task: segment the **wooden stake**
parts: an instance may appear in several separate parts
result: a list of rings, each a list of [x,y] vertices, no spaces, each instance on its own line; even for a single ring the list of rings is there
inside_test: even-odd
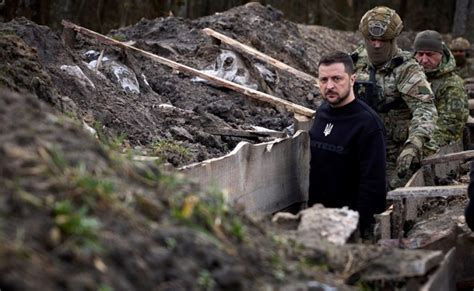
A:
[[[168,59],[137,48],[95,32],[67,21],[63,20],[62,25],[67,28],[70,28],[80,33],[96,39],[105,44],[133,50],[160,63],[168,66],[176,70],[188,73],[199,77],[214,83],[241,93],[254,99],[261,101],[266,102],[275,106],[283,106],[287,111],[311,117],[315,114],[314,110],[305,107],[271,95],[248,88],[226,80],[211,75],[200,71],[185,65],[183,65]]]
[[[97,62],[96,64],[95,71],[97,72],[101,64],[104,53],[104,51],[106,50],[102,49]]]
[[[428,157],[421,161],[421,165],[426,165],[442,163],[461,160],[469,159],[474,157],[474,150],[467,150],[469,151],[465,151],[438,156]]]
[[[277,68],[290,73],[307,81],[313,82],[318,88],[317,79],[310,75],[300,71],[292,67],[261,52],[260,52],[253,48],[237,41],[224,35],[209,28],[204,28],[203,32],[210,36],[211,36],[241,51],[249,54],[255,57],[260,60],[265,62]]]

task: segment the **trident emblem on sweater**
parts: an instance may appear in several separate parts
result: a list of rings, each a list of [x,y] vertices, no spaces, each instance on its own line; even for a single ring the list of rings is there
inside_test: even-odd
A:
[[[333,124],[329,123],[328,124],[327,123],[324,131],[324,135],[327,136],[330,134],[333,128]]]

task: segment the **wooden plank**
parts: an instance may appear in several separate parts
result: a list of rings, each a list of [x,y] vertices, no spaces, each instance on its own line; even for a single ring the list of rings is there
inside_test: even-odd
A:
[[[382,239],[390,239],[391,237],[391,217],[393,210],[393,205],[391,205],[387,210],[382,213],[374,215],[376,223],[376,236],[377,240]]]
[[[442,155],[437,156],[437,155],[430,157],[426,158],[420,162],[422,163],[420,164],[425,165],[443,163],[447,162],[463,160],[467,159],[472,158],[474,157],[474,150],[467,150],[469,151],[464,151],[453,153]]]
[[[391,221],[391,237],[397,239],[401,239],[404,235],[403,225],[405,224],[406,210],[405,206],[402,200],[394,200],[392,206],[393,204],[393,209],[391,217],[390,215]]]
[[[278,131],[269,131],[247,130],[243,130],[228,128],[206,128],[206,132],[215,135],[229,136],[242,137],[254,138],[263,137],[275,137],[280,138],[285,137],[288,135],[284,132]]]
[[[293,118],[294,122],[294,128],[295,132],[299,130],[309,131],[311,128],[314,121],[314,118],[309,118],[309,117],[297,114],[294,114]]]
[[[204,28],[203,32],[231,46],[241,52],[244,52],[279,69],[290,73],[294,75],[307,81],[313,82],[318,88],[317,79],[313,76],[298,70],[288,65],[265,54],[247,45],[241,43],[233,39],[213,30],[210,28]]]
[[[442,186],[412,187],[408,187],[398,188],[388,193],[387,198],[389,200],[398,200],[406,198],[419,198],[438,197],[455,196],[459,196],[466,195],[467,191],[467,185],[455,185],[453,186]]]
[[[162,64],[166,65],[178,71],[182,71],[209,81],[219,85],[233,90],[260,101],[266,102],[275,106],[282,106],[288,111],[310,117],[314,115],[315,111],[305,107],[271,95],[252,89],[243,86],[209,74],[205,73],[193,68],[173,61],[168,59],[137,48],[122,42],[113,39],[67,21],[63,20],[62,24],[65,28],[69,28],[82,34],[96,39],[105,44],[132,50],[138,52],[147,57]]]
[[[228,194],[229,201],[241,206],[249,213],[260,215],[271,214],[296,203],[301,203],[307,201],[309,184],[309,163],[310,159],[309,142],[309,133],[299,130],[293,137],[284,138],[265,143],[255,144],[244,142],[239,143],[233,151],[225,156],[204,161],[179,168],[180,173],[200,184],[203,188],[220,189]]]
[[[424,175],[422,167],[421,169],[417,170],[410,179],[405,186],[406,187],[412,187],[421,186],[425,186]]]

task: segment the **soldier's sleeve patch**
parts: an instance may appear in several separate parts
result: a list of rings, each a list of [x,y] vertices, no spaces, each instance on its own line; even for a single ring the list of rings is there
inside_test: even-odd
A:
[[[425,95],[427,94],[431,94],[431,90],[425,86],[418,86],[418,93],[421,94]]]

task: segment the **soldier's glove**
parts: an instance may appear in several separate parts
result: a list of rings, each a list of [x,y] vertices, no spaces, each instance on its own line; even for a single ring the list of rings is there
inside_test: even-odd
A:
[[[403,178],[406,176],[410,169],[415,169],[420,163],[422,156],[422,149],[423,143],[419,140],[408,141],[400,154],[397,159],[397,164],[396,168],[398,177]]]

